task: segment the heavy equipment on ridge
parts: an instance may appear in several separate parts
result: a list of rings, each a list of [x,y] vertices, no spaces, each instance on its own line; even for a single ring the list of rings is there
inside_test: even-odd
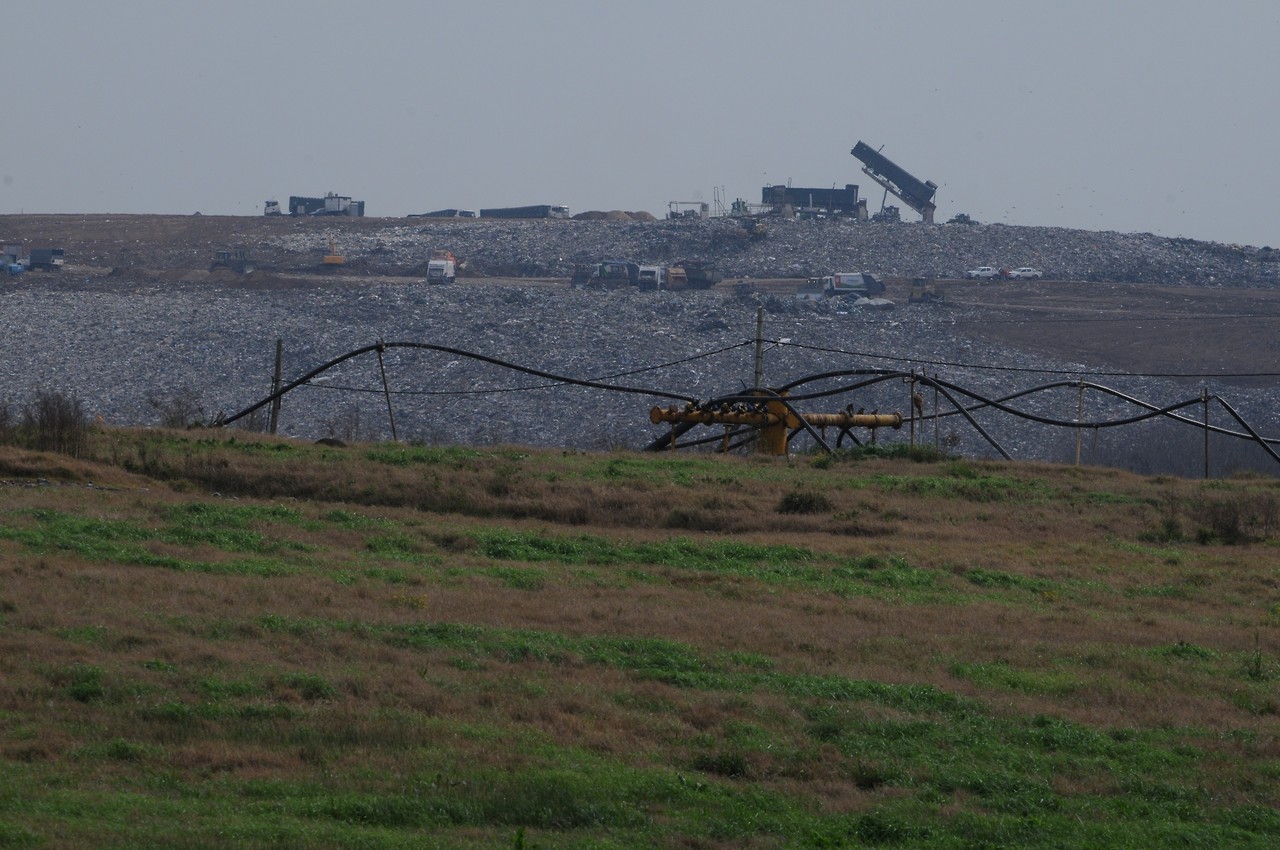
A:
[[[850,153],[864,163],[863,171],[886,190],[894,195],[922,216],[922,221],[932,224],[936,207],[932,200],[938,187],[933,181],[921,181],[864,142],[859,140]]]

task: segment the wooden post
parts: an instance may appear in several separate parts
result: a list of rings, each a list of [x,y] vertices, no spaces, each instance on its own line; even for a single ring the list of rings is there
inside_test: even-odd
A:
[[[396,426],[385,368],[383,353],[384,348],[380,342],[377,351],[378,359],[384,390],[393,442],[398,442]]]
[[[1202,391],[1203,416],[1204,430],[1204,478],[1208,479],[1210,475],[1209,436],[1209,414],[1208,410],[1209,394],[1206,386]]]
[[[911,377],[908,382],[908,407],[910,411],[909,438],[909,447],[915,449],[916,412],[915,395],[915,382],[916,380],[913,368]]]
[[[764,318],[765,312],[763,307],[759,307],[757,313],[755,349],[754,389],[760,390],[763,382],[763,338]]]
[[[1077,417],[1076,451],[1075,454],[1075,466],[1081,465],[1082,431],[1081,424],[1083,416],[1083,403],[1084,383],[1082,380],[1079,385],[1079,393]]]
[[[939,405],[939,389],[936,380],[936,371],[935,373],[933,414],[935,421],[935,450],[940,451],[940,428]]]

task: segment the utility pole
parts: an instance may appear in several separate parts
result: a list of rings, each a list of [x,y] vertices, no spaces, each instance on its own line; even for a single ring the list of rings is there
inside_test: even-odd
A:
[[[913,367],[911,377],[905,380],[908,386],[908,409],[910,413],[909,436],[909,447],[915,449],[916,415],[917,411],[915,387],[916,382],[915,371]]]
[[[1082,433],[1081,423],[1083,419],[1083,411],[1084,381],[1079,382],[1079,390],[1077,420],[1076,436],[1075,465],[1079,467],[1081,463]]]
[[[398,442],[398,438],[395,420],[383,356],[384,346],[380,339],[377,349],[378,360],[382,381],[393,442]]]
[[[1209,411],[1208,404],[1210,396],[1206,385],[1202,390],[1203,417],[1204,429],[1204,478],[1208,479],[1210,475],[1209,438],[1210,433],[1209,428]]]
[[[763,337],[765,309],[760,306],[757,311],[755,350],[754,389],[758,391],[763,387],[763,368],[764,364],[763,355]]]

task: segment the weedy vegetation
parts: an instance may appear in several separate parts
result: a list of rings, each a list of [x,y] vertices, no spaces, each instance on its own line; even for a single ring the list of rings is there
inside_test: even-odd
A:
[[[313,445],[241,431],[100,429],[83,421],[74,402],[43,400],[63,436],[47,442],[37,413],[0,417],[0,829],[0,848],[140,847],[685,848],[1275,846],[1280,842],[1280,588],[1277,528],[1280,482],[1258,476],[1206,482],[1061,466],[955,460],[935,452],[881,447],[820,457],[762,458],[373,444]],[[191,405],[176,399],[174,421],[189,418]]]

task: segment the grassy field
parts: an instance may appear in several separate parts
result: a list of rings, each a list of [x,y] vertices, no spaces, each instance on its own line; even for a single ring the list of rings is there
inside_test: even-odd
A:
[[[927,847],[1273,847],[1280,843],[1280,481],[1256,477],[1203,482],[1070,467],[960,461],[903,451],[785,459],[372,445],[325,447],[228,432],[97,431],[71,456],[0,447],[0,847],[740,848]]]

